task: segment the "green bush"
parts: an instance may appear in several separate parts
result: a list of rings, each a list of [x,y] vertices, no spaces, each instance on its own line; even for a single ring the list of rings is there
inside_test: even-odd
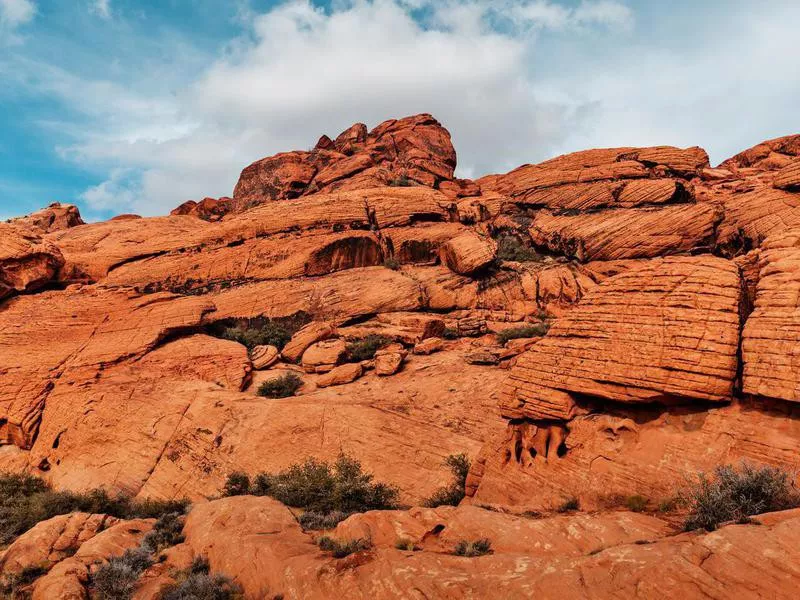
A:
[[[174,512],[163,515],[157,519],[153,529],[143,538],[142,547],[152,553],[157,553],[166,548],[174,546],[183,542],[184,538],[182,532],[184,521],[181,513]]]
[[[247,474],[237,471],[230,474],[227,479],[223,491],[223,496],[234,496],[250,494],[251,486],[250,479]]]
[[[400,268],[400,263],[396,258],[390,257],[384,260],[383,266],[389,269],[396,271]]]
[[[644,496],[638,495],[634,495],[626,498],[625,503],[626,508],[633,512],[642,512],[646,510],[648,504],[648,500]]]
[[[385,336],[374,334],[370,334],[362,338],[352,341],[347,344],[347,353],[349,361],[354,362],[359,362],[373,359],[377,351],[381,348],[391,343],[392,339]]]
[[[140,548],[125,551],[124,555],[113,557],[96,572],[92,579],[95,596],[98,600],[129,600],[137,588],[139,576],[154,563],[148,551]]]
[[[272,345],[282,350],[292,337],[308,320],[306,315],[301,314],[294,317],[279,319],[273,319],[263,318],[227,320],[212,325],[207,329],[211,335],[238,342],[250,349],[260,345]]]
[[[506,261],[527,262],[540,262],[544,260],[544,256],[540,255],[533,249],[524,245],[518,237],[511,235],[506,235],[498,238],[498,249],[496,255],[498,259]]]
[[[303,379],[293,372],[288,372],[283,375],[273,379],[264,382],[258,387],[257,392],[258,396],[270,398],[274,399],[292,397],[303,386]]]
[[[298,517],[298,522],[304,529],[311,530],[326,530],[335,528],[339,523],[349,517],[352,513],[343,512],[334,510],[328,513],[313,511],[306,511]]]
[[[564,513],[579,510],[580,506],[579,500],[575,497],[571,497],[564,501],[556,510],[559,513]]]
[[[241,481],[226,485],[222,495],[230,495],[229,488],[239,493],[250,493],[254,495],[270,496],[288,506],[303,509],[312,513],[307,519],[309,524],[322,524],[326,518],[328,523],[357,512],[395,508],[398,492],[396,488],[383,483],[374,483],[372,474],[364,473],[359,461],[342,453],[333,464],[311,458],[300,464],[296,464],[275,474],[259,473],[251,484],[248,477],[246,491]]]
[[[467,557],[474,557],[486,555],[492,553],[490,540],[486,538],[482,538],[474,541],[469,541],[463,540],[458,542],[453,552],[455,555]]]
[[[545,335],[549,329],[549,324],[546,322],[536,324],[523,326],[514,328],[506,329],[496,334],[497,339],[499,344],[504,345],[509,341],[513,339],[536,337]]]
[[[398,187],[410,187],[414,185],[413,181],[406,175],[404,174],[396,178],[391,180],[387,182],[387,186]]]
[[[395,544],[395,548],[399,550],[406,551],[417,551],[420,549],[413,540],[406,538],[398,538]]]
[[[30,475],[0,474],[0,545],[8,543],[40,522],[58,515],[74,512],[101,513],[124,519],[137,518],[157,518],[168,513],[183,513],[190,503],[186,499],[169,501],[146,500],[142,501],[134,500],[126,496],[110,496],[105,490],[96,489],[81,493],[52,490],[46,482]]]
[[[725,521],[746,521],[749,516],[800,506],[800,497],[790,483],[788,473],[780,469],[766,466],[758,467],[743,463],[738,469],[730,465],[718,466],[711,478],[701,473],[696,481],[684,495],[683,500],[689,504],[690,512],[684,524],[686,531],[700,528],[712,531]]]
[[[423,506],[432,507],[444,505],[457,506],[465,496],[466,479],[471,465],[470,461],[465,454],[459,454],[457,455],[450,455],[445,459],[444,463],[450,470],[453,476],[453,480],[451,484],[447,486],[439,488],[433,495],[423,501]]]
[[[318,541],[319,548],[325,551],[331,552],[335,558],[343,558],[356,552],[369,549],[372,545],[368,539],[362,538],[340,541],[328,536],[321,536]]]

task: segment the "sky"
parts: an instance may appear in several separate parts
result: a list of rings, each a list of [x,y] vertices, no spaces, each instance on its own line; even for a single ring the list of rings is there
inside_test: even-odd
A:
[[[0,0],[0,219],[25,214],[56,201],[76,203],[87,220],[104,219],[119,213],[165,214],[186,200],[230,195],[243,166],[279,151],[311,148],[323,132],[333,137],[356,121],[374,127],[383,120],[429,111],[451,131],[462,177],[478,177],[584,148],[652,145],[703,146],[714,164],[763,140],[800,132],[800,55],[797,44],[800,9],[799,0],[284,0]]]

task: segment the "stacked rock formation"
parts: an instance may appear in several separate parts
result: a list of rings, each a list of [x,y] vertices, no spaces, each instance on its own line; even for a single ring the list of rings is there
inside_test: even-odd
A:
[[[188,497],[197,503],[185,525],[186,545],[147,575],[142,597],[155,597],[183,557],[206,556],[214,569],[232,574],[249,596],[322,597],[444,596],[447,588],[472,597],[552,595],[552,567],[567,598],[585,598],[586,572],[600,595],[658,597],[695,586],[714,596],[720,576],[741,576],[726,592],[748,594],[746,557],[726,544],[756,544],[771,551],[800,530],[796,514],[764,517],[765,526],[751,532],[731,527],[706,536],[675,537],[660,518],[622,513],[534,520],[482,509],[491,505],[505,512],[548,511],[575,496],[585,507],[603,507],[603,496],[643,495],[653,503],[670,498],[689,474],[745,459],[795,470],[800,467],[800,332],[796,315],[800,305],[800,135],[767,141],[712,168],[701,148],[618,148],[578,152],[473,181],[455,179],[456,155],[447,130],[427,114],[382,123],[371,130],[358,123],[334,139],[322,136],[314,149],[267,156],[244,169],[231,197],[184,203],[169,216],[142,219],[131,215],[84,225],[75,207],[58,204],[0,227],[0,470],[32,473],[63,489],[101,488],[142,498]],[[356,556],[343,571],[317,549],[286,508],[267,498],[214,500],[229,473],[279,470],[309,457],[330,460],[342,452],[354,455],[377,479],[398,486],[402,503],[417,504],[450,480],[444,458],[465,452],[472,460],[462,507],[358,514],[337,526],[341,537],[371,537],[376,548]],[[74,515],[45,524],[0,556],[0,569],[16,572],[45,555],[49,570],[34,593],[82,593],[91,568],[81,550],[125,526],[100,515]],[[485,572],[447,553],[458,537],[493,537],[496,549]],[[76,531],[75,555],[43,554],[31,540],[49,540]],[[394,548],[396,538],[411,536],[424,550],[413,554]],[[766,580],[758,593],[780,597],[786,583]],[[272,398],[270,390],[297,381],[286,397]],[[276,546],[246,532],[275,531]],[[693,570],[679,556],[705,556]],[[141,536],[130,534],[115,551],[136,544]],[[241,531],[218,531],[222,522],[240,524]],[[242,546],[258,560],[239,561]],[[677,579],[661,580],[671,564]],[[134,522],[140,534],[151,524]]]

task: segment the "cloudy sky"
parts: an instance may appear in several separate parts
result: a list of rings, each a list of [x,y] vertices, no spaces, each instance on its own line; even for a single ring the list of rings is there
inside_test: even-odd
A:
[[[311,148],[322,133],[334,135],[358,120],[372,127],[384,119],[422,112],[432,112],[452,133],[462,177],[479,176],[588,147],[664,144],[706,147],[714,164],[764,139],[800,132],[800,52],[797,45],[800,10],[799,0],[349,0],[0,0],[0,218],[26,213],[56,200],[77,203],[86,217],[96,220],[120,213],[164,214],[185,200],[230,194],[242,167],[276,151]]]

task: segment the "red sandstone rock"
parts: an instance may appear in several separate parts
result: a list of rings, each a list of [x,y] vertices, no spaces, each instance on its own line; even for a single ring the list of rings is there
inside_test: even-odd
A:
[[[64,263],[64,258],[56,246],[46,241],[38,234],[22,226],[0,223],[0,300],[17,293],[37,290],[55,278],[58,271]]]
[[[40,233],[47,233],[66,229],[84,224],[79,211],[76,206],[69,204],[63,204],[56,202],[43,209],[30,214],[24,217],[17,218],[10,221],[13,224],[33,229]]]
[[[496,243],[490,238],[485,237],[473,232],[465,232],[451,239],[441,247],[440,252],[442,262],[455,272],[464,275],[473,273],[489,265],[495,258],[497,247]]]

